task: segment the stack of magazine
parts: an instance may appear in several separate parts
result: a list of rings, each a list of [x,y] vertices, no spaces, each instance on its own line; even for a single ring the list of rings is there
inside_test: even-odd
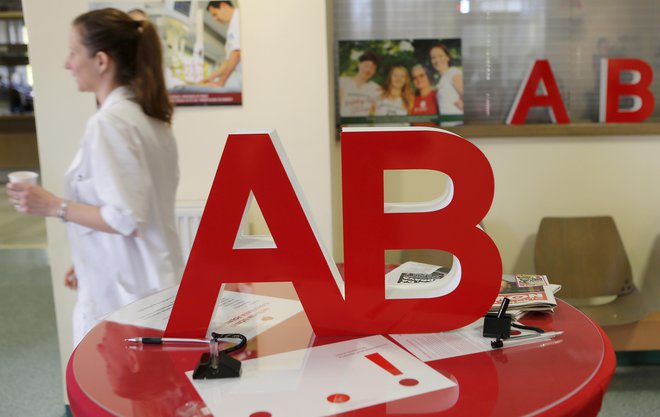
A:
[[[560,285],[550,283],[545,275],[521,274],[515,274],[513,275],[503,275],[499,293],[493,306],[491,307],[490,312],[495,313],[498,311],[504,298],[508,298],[510,302],[508,306],[507,313],[512,315],[516,320],[526,313],[531,311],[552,312],[557,305],[554,294],[561,289]]]
[[[561,285],[551,284],[545,275],[521,274],[503,275],[499,293],[489,312],[497,313],[504,298],[510,299],[507,311],[516,321],[526,313],[531,311],[552,312],[557,305],[554,294],[561,289]],[[386,284],[389,288],[409,285],[413,287],[417,285],[435,283],[440,284],[446,279],[451,268],[440,266],[410,261],[402,264],[386,274]]]

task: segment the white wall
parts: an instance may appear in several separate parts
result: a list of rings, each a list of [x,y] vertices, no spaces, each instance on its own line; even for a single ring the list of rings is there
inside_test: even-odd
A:
[[[533,272],[533,244],[541,218],[545,216],[572,216],[611,215],[615,219],[631,262],[635,281],[641,285],[653,271],[647,271],[655,241],[660,233],[660,194],[657,183],[660,176],[660,136],[599,136],[595,137],[562,137],[478,139],[473,142],[488,156],[495,174],[495,197],[492,208],[485,220],[486,229],[496,242],[503,257],[504,270],[510,272]]]
[[[332,233],[330,183],[330,143],[334,140],[330,118],[330,65],[328,61],[326,3],[321,1],[292,0],[285,2],[241,0],[243,77],[244,83],[243,106],[177,108],[174,129],[179,144],[181,179],[178,196],[182,201],[206,199],[228,132],[242,128],[276,128],[308,201],[321,236],[328,248],[332,248]],[[34,73],[37,128],[43,183],[46,188],[61,196],[63,188],[62,178],[78,146],[85,122],[94,110],[94,98],[89,94],[78,93],[69,74],[63,69],[71,20],[77,15],[87,10],[87,2],[82,0],[65,0],[48,2],[41,0],[22,0],[30,39],[29,52]],[[71,314],[76,295],[62,286],[64,272],[70,265],[69,251],[64,226],[57,221],[47,221],[48,240],[63,370],[71,352]]]

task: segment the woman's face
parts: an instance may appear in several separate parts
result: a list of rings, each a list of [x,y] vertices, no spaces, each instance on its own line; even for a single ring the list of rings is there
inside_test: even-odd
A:
[[[421,91],[430,88],[430,81],[424,69],[419,67],[415,67],[412,71],[412,75],[413,83],[416,89]]]
[[[96,57],[89,54],[88,51],[82,43],[79,29],[75,26],[70,30],[69,43],[69,53],[65,62],[65,68],[70,71],[76,82],[79,90],[84,92],[95,91],[99,81],[99,74]]]
[[[390,78],[390,82],[392,87],[396,89],[402,89],[407,81],[407,71],[405,68],[397,67],[392,70]]]
[[[431,49],[430,54],[431,62],[434,68],[439,72],[441,68],[443,69],[448,67],[449,61],[449,57],[442,48],[436,47]]]

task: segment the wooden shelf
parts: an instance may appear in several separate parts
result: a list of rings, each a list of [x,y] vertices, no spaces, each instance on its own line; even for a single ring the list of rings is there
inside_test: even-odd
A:
[[[513,139],[535,137],[566,137],[575,136],[596,138],[606,136],[645,135],[660,135],[660,122],[646,122],[642,123],[577,123],[558,125],[560,124],[539,124],[509,125],[498,123],[472,123],[455,127],[439,127],[445,130],[455,133],[466,139],[497,138],[509,138]],[[337,140],[342,127],[337,126]]]
[[[603,326],[603,329],[609,337],[615,351],[645,351],[660,350],[660,312],[654,311],[646,317],[638,322],[623,325],[613,326]]]
[[[23,12],[21,11],[0,11],[0,20],[6,20],[23,19]]]
[[[7,133],[32,133],[36,132],[35,118],[33,113],[26,114],[0,114],[0,134]]]
[[[38,149],[34,115],[7,115],[5,116],[0,116],[0,169],[14,169],[39,168]]]
[[[633,135],[660,135],[660,123],[576,123],[574,124],[534,124],[516,125],[494,124],[477,124],[446,128],[446,130],[451,131],[467,139],[476,138],[514,138],[552,136],[594,136]]]

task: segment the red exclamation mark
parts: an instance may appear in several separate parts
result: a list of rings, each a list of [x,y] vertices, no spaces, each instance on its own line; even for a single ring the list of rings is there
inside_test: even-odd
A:
[[[403,373],[391,363],[378,353],[373,353],[365,356],[365,357],[393,375],[396,376]]]
[[[402,375],[403,373],[395,366],[381,355],[378,353],[374,353],[364,356],[370,360],[374,363],[394,376]],[[410,378],[399,380],[399,384],[405,386],[414,386],[418,384],[418,380]]]

